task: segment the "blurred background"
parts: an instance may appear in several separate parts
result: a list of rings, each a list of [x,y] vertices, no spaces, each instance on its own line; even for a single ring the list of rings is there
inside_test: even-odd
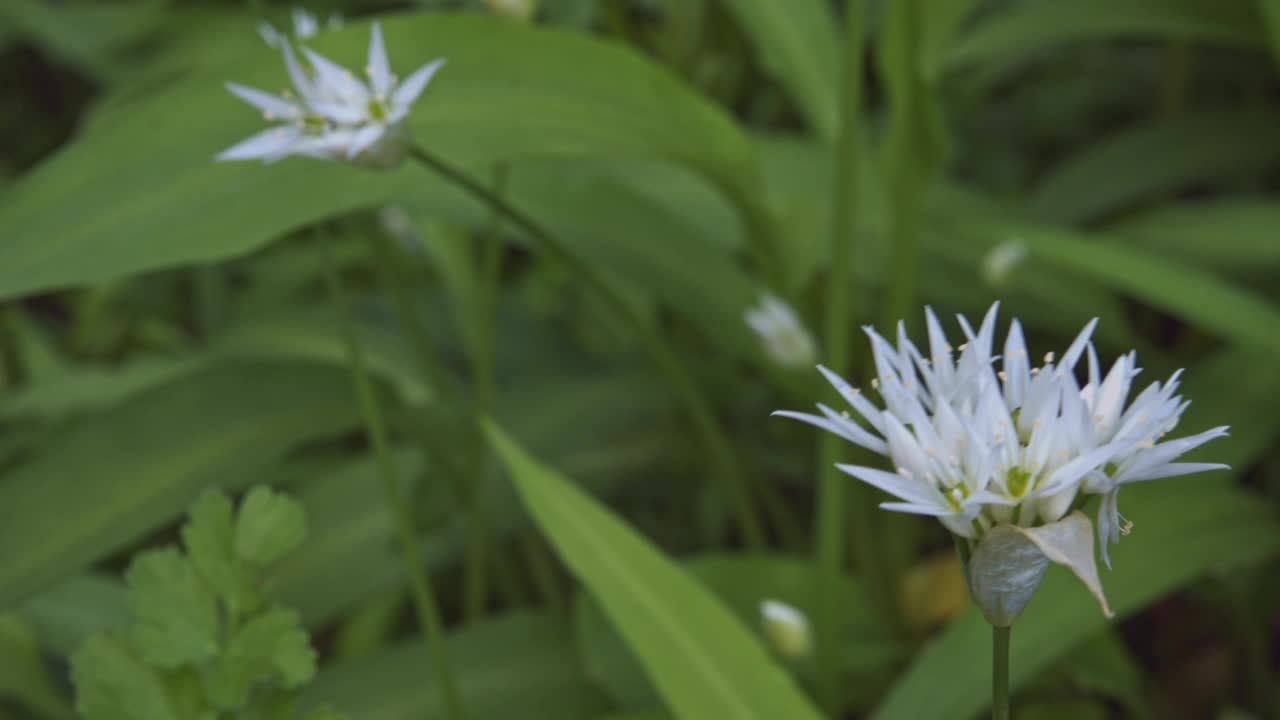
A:
[[[890,334],[899,318],[921,344],[927,303],[960,338],[955,312],[977,320],[994,301],[1024,324],[1033,356],[1063,349],[1091,317],[1102,363],[1136,348],[1142,386],[1186,367],[1181,435],[1230,424],[1232,434],[1193,453],[1233,469],[1126,489],[1123,510],[1133,523],[1102,579],[1118,618],[1111,622],[1055,567],[1014,634],[1015,718],[1280,718],[1280,286],[1280,93],[1280,3],[1264,0],[886,0],[523,0],[308,3],[317,27],[295,27],[293,4],[261,2],[0,0],[0,718],[74,718],[67,657],[89,634],[128,622],[122,572],[136,551],[174,541],[184,513],[203,488],[269,484],[297,496],[309,513],[308,541],[269,574],[269,593],[300,612],[322,661],[308,694],[363,720],[441,717],[371,449],[351,384],[347,349],[323,278],[326,255],[342,280],[448,633],[461,692],[472,718],[668,718],[650,677],[525,512],[473,420],[490,414],[532,454],[588,490],[711,590],[767,645],[758,603],[779,598],[810,614],[822,651],[772,642],[771,652],[832,717],[965,718],[986,712],[988,635],[968,600],[948,533],[933,520],[865,512],[882,498],[849,479],[838,618],[814,618],[821,590],[814,550],[821,508],[817,432],[768,414],[831,399],[813,365],[828,361],[834,218],[853,219],[847,270],[849,361],[836,363],[857,384],[872,374],[862,324]],[[449,60],[407,121],[418,143],[464,170],[563,240],[559,255],[443,178],[411,163],[384,173],[309,160],[216,165],[214,155],[260,128],[261,118],[224,89],[225,80],[278,91],[288,80],[262,23],[352,67],[362,67],[371,18],[381,17],[393,66],[403,74],[438,56]],[[862,48],[847,61],[849,6],[859,12]],[[767,295],[795,314],[749,322]],[[735,513],[742,496],[760,519],[753,529]]]

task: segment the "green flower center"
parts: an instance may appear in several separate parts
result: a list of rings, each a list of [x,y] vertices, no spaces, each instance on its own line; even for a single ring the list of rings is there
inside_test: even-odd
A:
[[[1009,470],[1006,476],[1006,486],[1010,494],[1015,497],[1022,497],[1028,488],[1031,478],[1031,473],[1020,467],[1014,467]]]

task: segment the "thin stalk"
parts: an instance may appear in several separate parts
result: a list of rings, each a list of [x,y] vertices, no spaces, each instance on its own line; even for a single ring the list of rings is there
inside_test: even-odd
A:
[[[472,301],[473,315],[470,324],[474,333],[470,346],[476,417],[485,417],[490,413],[496,392],[495,369],[496,313],[502,255],[501,215],[494,211],[486,237],[482,238],[480,265],[478,271],[477,295]],[[477,442],[475,459],[476,479],[470,498],[474,527],[469,543],[464,572],[464,614],[469,619],[478,618],[483,612],[488,596],[488,575],[489,535],[484,493],[489,467],[489,454],[484,442]],[[495,174],[494,193],[501,198],[505,184],[505,169],[499,168]]]
[[[398,488],[397,472],[388,443],[383,417],[365,366],[364,357],[345,291],[327,245],[322,248],[326,280],[349,356],[353,383],[368,436],[375,452],[386,503],[393,516],[410,584],[410,591],[423,635],[433,659],[446,713],[454,720],[462,720],[466,717],[447,656],[442,624],[435,598],[416,539],[410,509]]]
[[[470,345],[476,415],[482,417],[489,415],[494,406],[496,391],[496,361],[497,317],[504,248],[501,235],[503,214],[493,209],[486,235],[481,244],[476,295],[472,302],[473,314],[470,326],[475,329]],[[516,539],[516,544],[533,578],[534,586],[544,602],[555,609],[563,606],[561,594],[556,582],[552,560],[535,536],[521,532]],[[487,584],[483,566],[478,560],[488,556],[487,544],[492,539],[477,536],[470,546],[464,589],[464,608],[473,615],[485,604]],[[487,517],[480,493],[489,474],[492,457],[482,442],[477,445],[478,457],[477,517],[487,528]],[[514,572],[510,559],[497,552],[492,559],[493,572],[500,574]],[[494,194],[503,198],[507,177],[506,165],[496,168],[494,180]]]
[[[836,373],[847,374],[850,369],[849,335],[851,282],[850,264],[855,235],[857,184],[856,154],[859,142],[863,70],[864,10],[862,0],[850,0],[847,9],[838,134],[836,138],[831,259],[826,288],[825,349],[826,360]],[[828,714],[836,717],[841,711],[840,653],[841,621],[840,583],[844,569],[845,512],[850,484],[834,467],[842,458],[843,442],[834,434],[822,433],[819,441],[818,522],[815,560],[820,584],[817,607],[819,688],[821,701]],[[858,516],[855,526],[859,568],[870,588],[878,585],[873,566],[863,563],[874,548],[874,507],[859,485],[854,501]]]
[[[568,251],[566,245],[530,217],[458,169],[420,148],[414,147],[410,153],[418,162],[469,193],[492,209],[498,212],[540,244],[543,250],[553,255],[602,301],[630,326],[673,388],[700,434],[712,461],[715,475],[735,509],[745,541],[753,550],[764,547],[764,533],[744,476],[739,472],[733,451],[709,404],[693,380],[659,337],[646,324],[644,319],[625,298],[589,266]]]
[[[449,383],[448,376],[438,359],[434,344],[427,333],[421,316],[403,277],[403,268],[412,261],[408,254],[396,246],[392,240],[375,231],[370,237],[374,258],[379,267],[379,274],[385,287],[390,293],[402,331],[412,343],[421,373],[438,396],[450,399],[453,389]]]
[[[1008,720],[1010,716],[1009,711],[1009,647],[1011,627],[993,627],[993,675],[992,698],[992,720]]]

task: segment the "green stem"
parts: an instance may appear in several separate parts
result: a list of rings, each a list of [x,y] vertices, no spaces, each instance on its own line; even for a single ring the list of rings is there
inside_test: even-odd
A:
[[[1010,716],[1009,709],[1009,647],[1011,627],[993,627],[993,675],[992,698],[992,720],[1008,720]]]
[[[421,629],[434,661],[447,715],[454,720],[463,720],[465,715],[447,655],[441,618],[415,535],[410,508],[398,489],[397,472],[387,439],[383,418],[365,366],[363,353],[344,288],[327,245],[322,247],[326,280],[349,356],[353,382],[366,429],[376,457],[388,510],[392,513],[409,580],[411,594]]]
[[[835,151],[832,243],[826,301],[825,360],[836,373],[847,374],[850,369],[849,329],[851,284],[850,261],[856,232],[857,178],[856,156],[860,132],[863,65],[864,9],[861,0],[848,2],[840,103],[840,120]],[[826,711],[836,717],[842,710],[841,683],[839,678],[841,623],[840,585],[844,569],[844,525],[849,483],[834,466],[842,459],[843,441],[831,433],[821,433],[818,450],[819,476],[816,560],[820,586],[817,611],[819,680],[820,696]],[[858,511],[856,548],[859,554],[859,569],[869,586],[875,586],[873,568],[861,562],[869,551],[875,551],[874,529],[865,513]],[[858,488],[855,508],[868,507],[874,512],[870,499]]]
[[[474,336],[470,344],[476,417],[485,417],[490,413],[496,392],[495,369],[496,314],[502,254],[501,215],[494,211],[486,237],[482,238],[480,266],[478,272],[477,294],[472,303]],[[488,590],[487,575],[489,547],[488,522],[484,493],[489,467],[489,455],[484,442],[477,442],[475,463],[476,477],[470,500],[475,527],[468,544],[464,574],[464,614],[469,619],[480,618],[487,602]],[[501,197],[505,183],[505,169],[500,167],[495,173],[494,194]]]
[[[375,231],[371,236],[371,244],[383,284],[390,293],[402,331],[412,343],[420,371],[438,397],[451,400],[452,389],[447,374],[438,360],[434,344],[426,331],[424,323],[403,276],[404,268],[414,261],[405,252],[397,247],[394,241]]]
[[[732,447],[721,429],[712,409],[692,378],[636,309],[603,278],[569,251],[566,245],[530,217],[458,169],[417,146],[410,153],[420,163],[469,193],[493,210],[499,213],[540,244],[543,250],[551,254],[631,327],[673,388],[699,432],[712,460],[715,476],[735,509],[745,541],[753,549],[764,548],[764,535],[745,478],[738,470]]]

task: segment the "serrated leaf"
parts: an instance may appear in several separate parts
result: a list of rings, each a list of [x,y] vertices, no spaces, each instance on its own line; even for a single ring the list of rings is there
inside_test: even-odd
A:
[[[251,611],[257,600],[250,573],[239,565],[234,548],[233,506],[230,499],[220,491],[208,491],[199,499],[190,512],[190,521],[182,528],[182,537],[191,561],[201,576],[216,592],[233,616],[238,616],[244,611]]]
[[[112,636],[98,635],[89,639],[71,658],[72,681],[76,689],[78,712],[87,720],[179,720],[169,703],[162,680],[157,672],[148,666],[119,640]]]
[[[302,628],[299,614],[291,609],[273,608],[249,621],[236,631],[214,670],[205,677],[209,698],[223,710],[238,710],[245,706],[255,686],[269,682],[277,682],[286,688],[295,688],[308,682],[315,674],[316,658],[307,634]]]
[[[306,525],[305,512],[297,502],[266,487],[260,486],[252,489],[242,502],[236,521],[234,544],[236,555],[246,561],[262,566],[267,565],[279,559],[297,547],[305,537]]]
[[[212,590],[199,576],[191,562],[174,547],[142,553],[134,560],[126,574],[131,608],[137,620],[131,635],[143,658],[149,663],[166,668],[175,668],[187,663],[198,663],[213,657],[218,651],[219,621],[215,597]]]

